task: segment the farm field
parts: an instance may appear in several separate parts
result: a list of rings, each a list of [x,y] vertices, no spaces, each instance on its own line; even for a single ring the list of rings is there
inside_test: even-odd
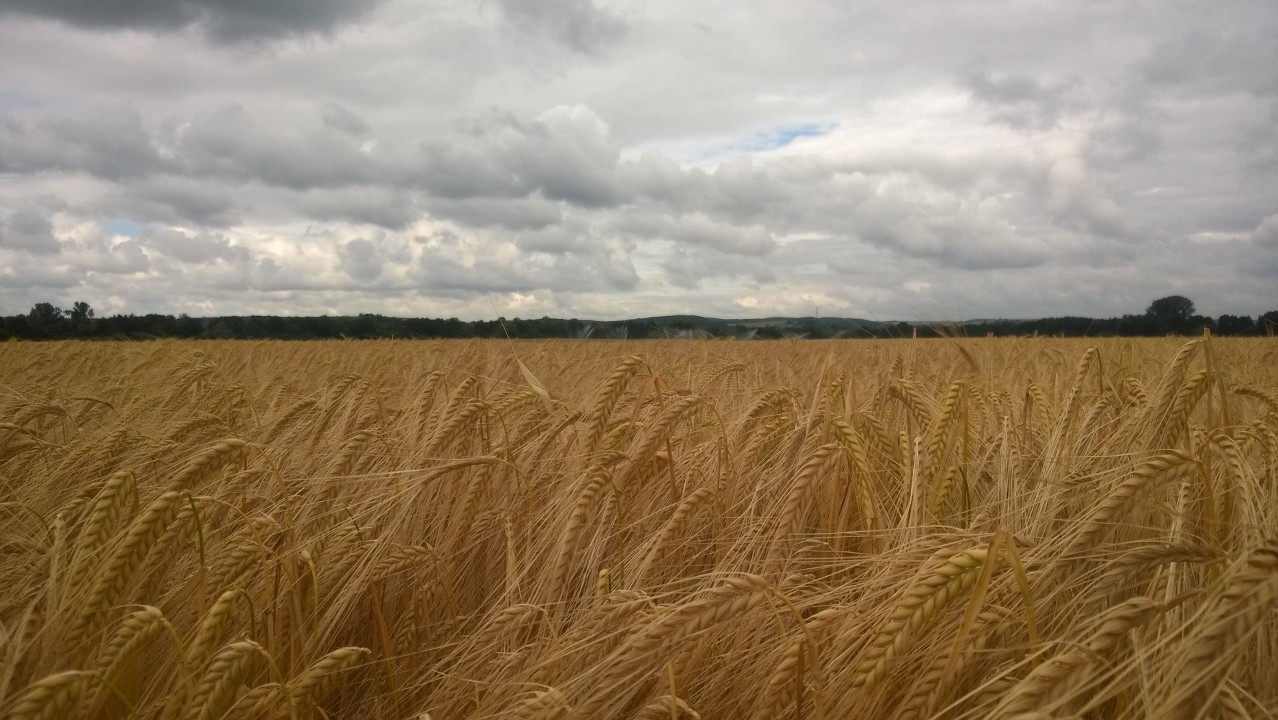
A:
[[[367,718],[381,720],[488,718],[1268,718],[1278,713],[1278,339],[1167,339],[827,341],[486,341],[18,343],[0,344],[0,718]]]

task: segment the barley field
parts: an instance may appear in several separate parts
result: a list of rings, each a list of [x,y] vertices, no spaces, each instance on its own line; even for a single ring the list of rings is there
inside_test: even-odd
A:
[[[363,718],[393,720],[484,718],[1172,718],[1275,718],[1278,707],[1278,340],[1169,338],[722,342],[593,341],[8,343],[0,346],[0,716],[8,718]]]

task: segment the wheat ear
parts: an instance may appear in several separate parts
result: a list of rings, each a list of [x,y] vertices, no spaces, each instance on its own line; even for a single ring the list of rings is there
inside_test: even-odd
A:
[[[94,558],[105,545],[126,503],[136,493],[136,480],[132,471],[121,471],[114,474],[106,483],[94,502],[87,521],[77,543],[66,585],[67,593],[74,593],[81,587],[90,572]]]
[[[707,596],[685,605],[650,626],[629,645],[631,652],[643,654],[664,646],[676,644],[686,637],[697,634],[729,618],[742,613],[759,604],[771,590],[771,584],[761,576],[746,574],[730,578],[718,586],[707,590]]]
[[[222,717],[233,701],[238,687],[244,683],[258,661],[267,655],[259,644],[250,640],[241,640],[225,646],[214,656],[196,690],[185,715],[186,720],[215,720]]]
[[[194,635],[188,644],[185,654],[185,663],[191,673],[199,672],[219,645],[225,630],[231,619],[238,599],[245,594],[243,590],[233,589],[222,593],[206,612],[199,624]]]
[[[586,422],[585,452],[592,453],[597,450],[606,430],[609,417],[616,405],[630,380],[644,363],[641,357],[633,356],[622,361],[611,373],[595,396],[591,411]]]
[[[682,699],[672,695],[663,695],[643,707],[635,717],[635,720],[700,720],[701,716]]]
[[[873,537],[878,527],[878,513],[873,496],[869,491],[869,486],[872,476],[865,446],[861,438],[847,422],[839,419],[832,422],[832,430],[836,438],[848,454],[857,475],[853,480],[860,511],[864,519],[869,536]],[[873,427],[876,421],[866,415],[867,424]]]
[[[562,598],[580,535],[587,519],[597,500],[604,489],[611,481],[611,473],[604,469],[597,467],[588,472],[586,483],[578,495],[574,508],[561,533],[556,560],[552,569],[551,580],[547,597],[547,602],[557,602]]]
[[[896,658],[913,644],[918,633],[931,623],[948,604],[974,584],[988,558],[988,551],[983,548],[973,548],[955,554],[928,576],[908,589],[904,597],[875,636],[853,675],[852,686],[867,692],[882,679]]]
[[[894,711],[894,716],[903,720],[918,720],[935,716],[936,707],[962,679],[961,668],[975,655],[979,654],[987,647],[1002,615],[995,612],[983,612],[978,615],[973,630],[964,644],[956,661],[952,660],[949,652],[935,653],[928,665],[917,678],[910,689],[910,693]]]
[[[85,606],[83,613],[72,631],[73,636],[85,638],[97,630],[105,619],[105,612],[119,597],[133,580],[137,571],[155,543],[176,515],[176,506],[182,496],[178,491],[168,491],[152,502],[134,522],[125,538],[109,559]]]
[[[956,421],[961,410],[961,405],[966,387],[963,382],[955,382],[951,386],[943,400],[939,414],[929,430],[925,443],[926,457],[934,464],[941,462],[941,451],[952,425]]]
[[[485,402],[475,400],[441,418],[441,425],[422,452],[425,457],[436,457],[453,442],[476,417],[488,411],[489,407]]]
[[[1067,559],[1081,555],[1095,546],[1101,533],[1121,519],[1121,513],[1136,495],[1148,490],[1160,481],[1169,482],[1180,480],[1196,471],[1197,465],[1192,457],[1180,451],[1170,451],[1146,461],[1136,468],[1127,479],[1108,495],[1104,501],[1089,515],[1062,556]]]
[[[609,717],[608,709],[625,705],[641,687],[634,682],[633,675],[665,649],[677,646],[684,640],[751,609],[760,604],[771,591],[769,582],[760,576],[747,574],[730,578],[708,591],[706,596],[686,604],[660,618],[629,639],[618,649],[603,675],[594,685],[594,693],[578,706],[580,718]]]
[[[798,533],[803,519],[801,511],[804,502],[807,498],[809,489],[816,481],[826,463],[836,450],[842,447],[838,442],[822,445],[812,454],[795,475],[791,483],[791,488],[781,508],[776,533],[776,541],[784,547],[783,543]]]
[[[654,456],[661,444],[665,442],[669,432],[680,420],[683,416],[698,407],[707,403],[705,399],[695,395],[687,395],[678,398],[667,406],[664,413],[653,424],[640,442],[635,451],[631,456],[632,467],[637,467],[649,461]]]
[[[205,450],[191,459],[174,481],[174,486],[179,488],[188,489],[194,488],[203,480],[211,476],[226,465],[242,456],[247,445],[245,441],[234,438],[227,438]]]
[[[1100,659],[1108,655],[1128,631],[1147,622],[1161,612],[1164,606],[1146,597],[1136,597],[1126,601],[1107,612],[1098,629],[1081,646],[1061,653],[1034,668],[1029,674],[1006,693],[998,708],[1001,716],[1013,716],[1043,707],[1078,690],[1087,681],[1086,670]]]
[[[336,687],[340,676],[357,665],[368,660],[372,654],[369,649],[362,647],[344,647],[329,653],[317,661],[303,672],[289,687],[289,698],[292,705],[297,706],[308,702],[318,706]]]
[[[712,488],[700,488],[682,500],[668,521],[663,525],[634,575],[634,584],[640,584],[646,578],[652,567],[665,555],[667,547],[682,530],[685,525],[703,504],[716,496],[716,491]]]
[[[38,681],[27,688],[11,708],[7,717],[11,720],[60,720],[71,716],[71,712],[79,702],[87,687],[92,676],[87,672],[73,670],[55,673]]]
[[[777,717],[796,699],[795,679],[801,671],[804,653],[817,654],[808,641],[818,637],[848,616],[850,608],[840,606],[822,610],[806,620],[803,630],[791,638],[756,703],[752,716],[753,720],[764,720]]]
[[[536,691],[519,703],[513,711],[507,716],[512,720],[556,720],[567,717],[571,714],[572,710],[561,692],[553,687],[543,691]]]
[[[147,606],[126,616],[118,625],[111,639],[100,654],[97,662],[98,670],[103,682],[99,684],[90,706],[89,717],[96,717],[112,696],[109,687],[120,674],[124,666],[135,654],[163,632],[176,636],[173,628],[158,608]]]

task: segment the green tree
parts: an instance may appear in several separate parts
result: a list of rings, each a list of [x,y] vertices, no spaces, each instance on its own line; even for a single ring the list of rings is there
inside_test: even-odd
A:
[[[1228,314],[1224,314],[1217,319],[1215,332],[1220,335],[1243,335],[1250,334],[1254,328],[1254,322],[1250,316],[1236,316]]]
[[[1160,326],[1160,330],[1164,332],[1184,332],[1190,329],[1189,325],[1195,313],[1194,303],[1186,297],[1175,295],[1161,298],[1152,302],[1145,312],[1147,316],[1157,321]]]
[[[65,332],[65,325],[64,311],[50,303],[42,302],[34,305],[28,315],[28,321],[34,337],[45,338],[51,338],[62,337]]]
[[[50,303],[44,302],[34,304],[31,309],[28,316],[31,321],[42,326],[52,325],[63,316],[63,311]]]
[[[88,303],[81,301],[76,301],[70,310],[65,311],[73,324],[80,325],[84,324],[95,315],[94,311]]]
[[[1273,310],[1265,313],[1259,317],[1256,324],[1256,328],[1261,333],[1267,335],[1278,334],[1278,310]]]

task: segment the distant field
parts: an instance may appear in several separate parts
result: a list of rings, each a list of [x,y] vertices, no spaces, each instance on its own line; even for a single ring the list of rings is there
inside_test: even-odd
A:
[[[619,341],[0,343],[0,717],[15,718],[645,718],[1262,718],[1278,710],[1278,339],[1149,340]]]

